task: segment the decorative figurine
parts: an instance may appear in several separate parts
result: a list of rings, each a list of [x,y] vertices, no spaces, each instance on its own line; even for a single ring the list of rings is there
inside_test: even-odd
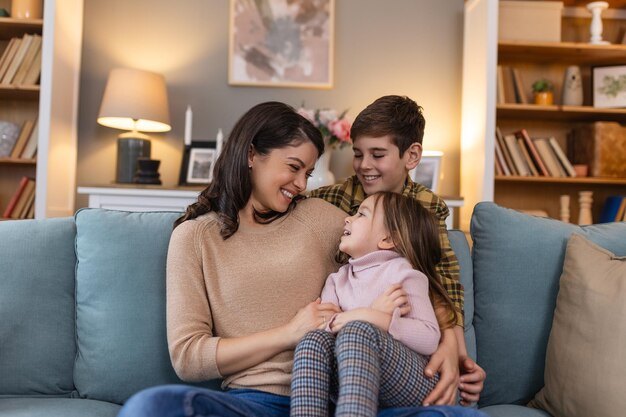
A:
[[[590,28],[591,37],[590,38],[590,44],[609,44],[609,42],[602,40],[603,24],[602,25],[601,15],[602,11],[608,8],[609,4],[605,1],[597,1],[589,3],[586,7],[592,14],[592,18]]]
[[[568,195],[561,195],[560,198],[560,220],[566,223],[569,223],[570,219],[570,196]]]
[[[592,199],[593,191],[579,191],[579,214],[578,225],[589,225],[593,223],[591,207],[592,207],[593,197]]]
[[[574,65],[568,67],[565,72],[563,84],[562,99],[562,104],[570,106],[583,106],[583,94],[582,79],[580,67]]]

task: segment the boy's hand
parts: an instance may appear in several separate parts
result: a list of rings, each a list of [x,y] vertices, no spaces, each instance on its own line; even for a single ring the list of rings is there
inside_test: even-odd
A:
[[[401,316],[405,315],[410,311],[410,307],[408,303],[408,296],[405,290],[403,289],[401,284],[393,284],[378,297],[374,301],[371,306],[372,309],[391,315],[396,308],[399,308]]]
[[[480,397],[480,393],[484,386],[484,381],[486,378],[486,372],[472,359],[468,357],[460,357],[460,364],[461,374],[459,387],[461,398],[460,405],[468,406],[478,401]]]
[[[447,329],[442,332],[442,339],[437,350],[432,356],[425,370],[425,375],[430,378],[439,372],[439,380],[435,387],[423,401],[423,406],[434,405],[455,405],[457,401],[457,391],[459,384],[459,357],[456,337],[453,329]]]

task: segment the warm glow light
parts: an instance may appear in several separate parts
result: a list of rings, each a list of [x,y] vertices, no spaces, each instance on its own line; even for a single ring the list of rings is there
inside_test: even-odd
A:
[[[166,132],[171,130],[171,126],[161,122],[142,119],[135,120],[131,118],[121,117],[98,117],[97,122],[101,125],[113,128],[127,130],[135,130],[143,132]]]

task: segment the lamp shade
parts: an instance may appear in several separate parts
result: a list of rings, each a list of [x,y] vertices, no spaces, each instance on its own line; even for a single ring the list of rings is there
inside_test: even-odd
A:
[[[147,132],[163,132],[171,130],[166,86],[164,77],[160,74],[136,69],[118,68],[110,72],[103,97],[97,122],[104,126],[120,129]]]

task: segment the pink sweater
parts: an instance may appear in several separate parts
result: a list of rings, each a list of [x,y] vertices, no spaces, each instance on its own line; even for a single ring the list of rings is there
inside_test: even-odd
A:
[[[357,308],[369,307],[377,297],[393,284],[400,283],[408,294],[411,311],[406,315],[401,317],[398,308],[393,313],[388,331],[397,340],[401,342],[419,354],[430,355],[437,349],[440,337],[440,332],[432,304],[429,298],[429,287],[428,278],[421,272],[414,269],[408,261],[396,252],[389,250],[379,250],[356,259],[352,259],[337,272],[329,275],[327,279],[321,295],[322,302],[327,302],[335,304],[345,311]]]

